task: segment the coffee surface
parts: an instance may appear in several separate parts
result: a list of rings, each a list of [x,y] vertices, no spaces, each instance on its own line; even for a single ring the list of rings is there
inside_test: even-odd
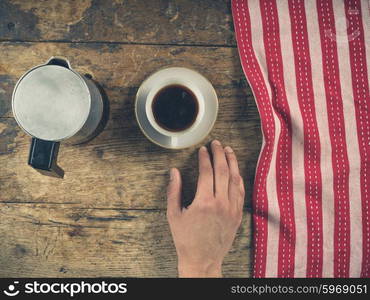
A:
[[[190,127],[194,122],[198,113],[198,102],[195,96],[191,90],[181,85],[171,85],[161,89],[155,96],[152,105],[152,109],[154,117],[158,125],[167,130],[172,131],[182,131]]]

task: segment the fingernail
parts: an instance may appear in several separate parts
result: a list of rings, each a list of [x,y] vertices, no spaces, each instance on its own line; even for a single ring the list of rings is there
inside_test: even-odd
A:
[[[233,153],[233,150],[230,146],[226,146],[225,149],[226,152],[229,153]]]
[[[215,141],[214,139],[213,144],[219,146],[221,145],[220,141],[216,140]]]
[[[174,174],[174,170],[172,167],[170,170],[170,180],[172,181],[173,180],[175,175]]]
[[[206,151],[207,150],[205,146],[201,146],[200,149],[200,151]]]

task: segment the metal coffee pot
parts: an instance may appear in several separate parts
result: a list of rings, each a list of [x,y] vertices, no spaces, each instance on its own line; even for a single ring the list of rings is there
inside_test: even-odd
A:
[[[60,142],[65,142],[73,144],[78,144],[86,141],[93,137],[102,119],[103,113],[103,99],[99,90],[93,81],[81,75],[72,69],[69,61],[63,58],[51,57],[46,64],[34,67],[23,75],[16,84],[12,98],[12,106],[13,114],[18,124],[32,139],[29,155],[28,164],[43,174],[62,178],[65,172],[56,164]]]

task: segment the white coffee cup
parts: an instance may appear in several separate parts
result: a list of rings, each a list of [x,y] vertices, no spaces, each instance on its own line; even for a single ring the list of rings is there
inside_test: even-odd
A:
[[[197,72],[186,68],[173,67],[160,70],[148,77],[141,85],[136,95],[135,108],[136,117],[139,125],[142,131],[147,138],[154,143],[165,148],[176,149],[186,148],[200,143],[210,132],[216,120],[218,111],[218,101],[216,93],[212,85],[207,79]],[[191,91],[194,95],[198,104],[198,111],[194,121],[188,128],[180,131],[171,131],[158,124],[153,114],[152,105],[157,94],[166,87],[175,86],[182,86]]]

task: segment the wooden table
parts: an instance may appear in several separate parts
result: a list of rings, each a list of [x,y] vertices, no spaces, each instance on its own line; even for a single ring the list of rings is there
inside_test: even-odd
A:
[[[166,204],[165,193],[169,166],[179,167],[184,177],[184,200],[189,202],[194,194],[197,171],[196,151],[199,145],[185,150],[173,151],[160,148],[146,139],[139,129],[134,116],[134,100],[137,89],[143,80],[154,71],[167,66],[185,66],[201,72],[213,83],[219,97],[220,107],[218,119],[213,130],[203,144],[216,138],[235,149],[246,184],[247,194],[243,224],[224,264],[224,276],[245,277],[250,275],[251,235],[251,193],[255,167],[261,144],[261,137],[258,113],[251,91],[243,76],[234,37],[230,1],[226,0],[192,0],[152,1],[58,0],[1,0],[0,8],[0,277],[49,276],[60,277],[105,276],[176,277],[176,255],[165,214]],[[28,69],[44,62],[52,55],[67,57],[76,70],[83,74],[90,74],[104,89],[110,104],[109,120],[103,132],[91,142],[78,146],[61,145],[58,164],[66,171],[64,180],[42,176],[26,164],[30,140],[18,127],[11,113],[11,94],[17,80]]]

